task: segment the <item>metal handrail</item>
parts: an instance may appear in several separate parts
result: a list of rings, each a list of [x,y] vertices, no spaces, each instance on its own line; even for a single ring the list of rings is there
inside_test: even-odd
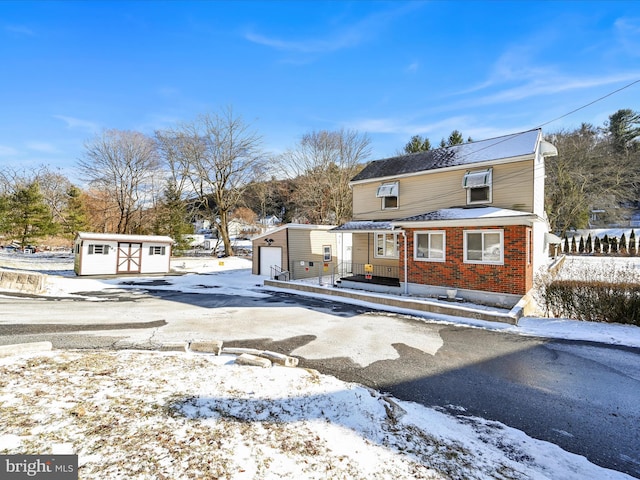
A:
[[[272,265],[270,268],[270,278],[273,279],[278,280],[289,281],[290,279],[290,272],[281,268],[280,266],[276,265]]]

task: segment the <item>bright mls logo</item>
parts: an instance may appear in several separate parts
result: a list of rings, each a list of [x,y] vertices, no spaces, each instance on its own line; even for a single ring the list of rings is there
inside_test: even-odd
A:
[[[3,480],[21,480],[25,479],[46,480],[78,480],[78,455],[0,455],[0,478]]]

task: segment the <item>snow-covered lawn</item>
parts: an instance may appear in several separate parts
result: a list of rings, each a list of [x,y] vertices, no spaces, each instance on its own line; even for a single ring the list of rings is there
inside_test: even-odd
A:
[[[276,366],[268,368],[235,365],[233,356],[184,353],[59,351],[0,359],[0,454],[74,453],[79,456],[79,477],[83,479],[184,479],[188,478],[271,479],[418,479],[462,478],[467,479],[583,479],[588,478],[609,479],[630,477],[594,465],[551,444],[529,438],[521,432],[498,423],[470,417],[455,419],[436,410],[386,397],[374,391],[305,369]]]
[[[473,417],[454,418],[440,411],[391,398],[365,388],[300,368],[279,367],[263,368],[236,365],[234,356],[140,351],[58,351],[0,358],[0,454],[78,453],[81,479],[181,479],[185,478],[274,479],[410,479],[414,478],[517,479],[631,478],[621,473],[603,469],[552,444],[540,441],[499,423]],[[563,319],[523,319],[518,327],[460,318],[443,317],[428,321],[450,322],[529,335],[585,339],[640,346],[640,328],[620,325],[600,325]],[[203,285],[224,269],[224,288],[237,295],[262,295],[255,287],[261,278],[250,275],[250,262],[243,259],[197,259],[176,260],[175,269],[199,274],[166,277],[167,288],[204,293]],[[79,291],[124,288],[121,279],[74,278],[68,259],[30,256],[31,265],[9,266],[52,273],[48,294],[57,296]],[[0,265],[8,265],[6,256],[1,256]]]

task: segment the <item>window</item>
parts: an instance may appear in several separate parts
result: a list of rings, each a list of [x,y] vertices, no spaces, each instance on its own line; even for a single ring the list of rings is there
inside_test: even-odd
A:
[[[109,251],[109,245],[90,244],[88,247],[88,254],[92,255],[93,254],[101,254],[108,255]]]
[[[375,196],[382,199],[382,209],[393,209],[398,208],[398,195],[399,185],[397,181],[392,183],[386,183],[379,186]]]
[[[481,263],[502,264],[504,259],[503,254],[503,230],[483,230],[481,231],[464,231],[464,261],[467,263]]]
[[[324,245],[323,248],[323,261],[326,262],[330,262],[332,258],[331,250],[331,246],[329,245]]]
[[[165,255],[166,253],[166,247],[164,246],[150,246],[149,249],[149,255]]]
[[[414,237],[414,259],[424,261],[445,261],[445,231],[431,231],[429,232],[415,232]]]
[[[487,170],[473,171],[468,171],[464,174],[462,185],[467,191],[467,204],[490,203],[492,202],[492,169],[485,169]]]
[[[398,258],[398,233],[375,233],[375,248],[374,257],[381,258]]]

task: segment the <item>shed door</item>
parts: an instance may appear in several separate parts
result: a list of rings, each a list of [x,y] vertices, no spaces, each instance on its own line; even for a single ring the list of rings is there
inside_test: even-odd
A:
[[[260,268],[259,275],[271,275],[271,266],[282,267],[282,247],[259,247],[259,252]]]
[[[118,243],[117,268],[117,273],[140,273],[141,267],[142,243]]]

